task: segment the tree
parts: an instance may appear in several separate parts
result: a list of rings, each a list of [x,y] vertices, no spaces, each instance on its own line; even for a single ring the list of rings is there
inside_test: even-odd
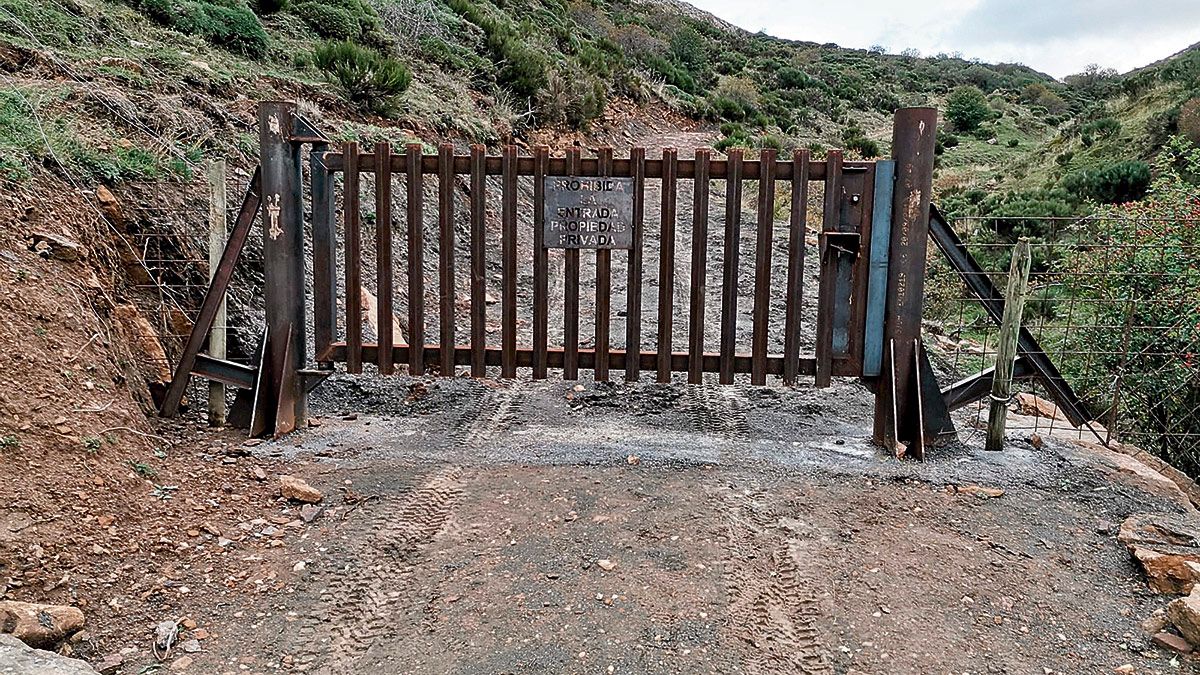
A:
[[[992,118],[993,113],[984,94],[978,87],[967,85],[955,89],[950,95],[947,101],[946,112],[946,117],[957,130],[965,132],[970,132],[976,129],[984,122]]]

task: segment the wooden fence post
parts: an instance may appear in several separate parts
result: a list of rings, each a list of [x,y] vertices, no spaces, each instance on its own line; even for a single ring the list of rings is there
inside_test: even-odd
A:
[[[277,436],[292,431],[305,420],[307,409],[306,396],[300,372],[307,358],[305,249],[301,192],[302,179],[299,144],[291,142],[295,120],[295,104],[275,101],[261,103],[258,109],[264,243],[264,295],[268,338],[264,361],[267,377],[262,379],[265,390],[258,393],[265,420],[274,421],[266,426]]]
[[[227,225],[226,164],[224,160],[214,160],[208,164],[207,175],[210,191],[209,230],[209,277],[210,285],[215,276],[225,248],[227,236]],[[209,336],[209,356],[218,359],[226,359],[227,329],[227,302],[223,295]],[[223,426],[226,421],[226,391],[224,383],[210,379],[208,402],[209,422],[210,426]]]
[[[1026,238],[1020,238],[1013,252],[1005,294],[1003,314],[998,337],[997,355],[991,394],[985,450],[1000,451],[1003,447],[1008,403],[1011,398],[1011,388],[1018,341],[1031,267],[1031,257],[1029,243]]]

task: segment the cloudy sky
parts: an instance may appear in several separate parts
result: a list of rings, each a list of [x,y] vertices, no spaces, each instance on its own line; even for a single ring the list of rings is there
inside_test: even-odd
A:
[[[1017,61],[1061,78],[1094,63],[1126,72],[1170,55],[1200,41],[1200,0],[857,0],[853,2],[801,2],[778,0],[690,0],[693,4],[750,31],[764,31],[775,36],[859,48],[880,44],[893,54],[910,47],[927,54],[962,52],[964,56],[992,62]]]

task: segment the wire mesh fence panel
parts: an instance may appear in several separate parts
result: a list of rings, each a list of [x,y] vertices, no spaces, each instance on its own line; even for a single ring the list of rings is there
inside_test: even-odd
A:
[[[1078,428],[1068,422],[1036,379],[1018,381],[1009,431],[1129,443],[1166,458],[1193,475],[1200,473],[1200,378],[1195,355],[1200,349],[1200,220],[1194,217],[1160,218],[1101,215],[1082,218],[995,217],[955,219],[953,227],[994,285],[1004,287],[1015,240],[1029,238],[1034,262],[1023,322],[1084,403],[1090,422]],[[977,374],[995,365],[996,326],[954,270],[938,255],[930,263],[926,315],[938,364],[947,380]],[[985,404],[971,406],[976,428],[983,428]]]

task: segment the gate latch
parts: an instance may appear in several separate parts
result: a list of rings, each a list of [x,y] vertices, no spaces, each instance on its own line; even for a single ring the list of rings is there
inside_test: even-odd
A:
[[[826,258],[831,251],[841,255],[848,255],[857,258],[860,252],[861,240],[859,232],[823,231],[821,239],[821,249],[822,259]]]

